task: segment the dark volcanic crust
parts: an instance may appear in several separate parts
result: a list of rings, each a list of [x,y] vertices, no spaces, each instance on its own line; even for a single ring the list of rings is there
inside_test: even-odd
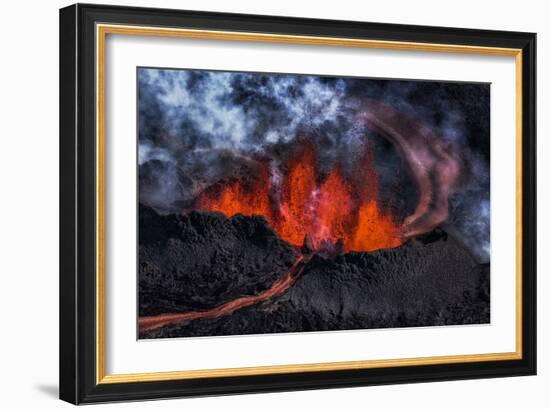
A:
[[[297,282],[281,297],[239,310],[230,315],[214,319],[200,319],[184,324],[169,326],[142,334],[140,338],[155,338],[362,329],[489,323],[489,264],[479,264],[459,242],[443,231],[437,230],[429,234],[410,240],[401,247],[365,253],[350,253],[331,258],[315,255],[305,268]],[[149,315],[160,312],[197,310],[199,305],[217,305],[239,295],[256,293],[268,287],[282,274],[295,257],[292,248],[279,240],[262,218],[238,216],[227,220],[223,215],[191,213],[187,216],[152,216],[152,211],[146,210],[141,218],[149,231],[157,231],[160,237],[148,236],[140,247],[140,309]],[[150,220],[162,220],[170,220],[171,232],[160,224],[153,228]],[[231,269],[224,269],[227,260],[211,249],[223,248]],[[178,271],[177,278],[191,275],[192,279],[176,280],[170,271]],[[265,268],[274,265],[276,274]],[[169,298],[162,292],[169,288]],[[149,290],[155,282],[155,291]],[[201,269],[190,268],[199,264]],[[171,238],[159,240],[165,235]],[[233,249],[239,252],[231,256]]]
[[[228,219],[223,214],[191,212],[186,215],[173,215],[161,216],[151,209],[140,205],[139,256],[139,316],[146,316],[169,312],[203,310],[212,308],[243,295],[256,294],[270,287],[294,262],[297,255],[291,246],[280,240],[262,217],[247,217],[238,215]]]

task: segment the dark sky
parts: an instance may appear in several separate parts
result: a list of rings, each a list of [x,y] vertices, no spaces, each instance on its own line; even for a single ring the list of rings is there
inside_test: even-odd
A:
[[[415,198],[414,187],[397,152],[386,141],[367,129],[357,118],[359,110],[365,109],[365,105],[356,103],[366,98],[382,102],[430,127],[463,162],[463,182],[450,198],[450,214],[446,226],[461,238],[482,261],[488,261],[489,239],[490,84],[321,77],[319,76],[138,68],[139,154],[140,201],[163,212],[179,212],[187,209],[200,191],[225,178],[239,176],[250,168],[249,164],[261,158],[270,158],[275,167],[280,165],[289,149],[297,142],[310,141],[316,148],[321,168],[328,171],[335,166],[349,166],[370,140],[374,143],[377,169],[381,179],[381,190],[405,197],[402,211],[412,208]]]

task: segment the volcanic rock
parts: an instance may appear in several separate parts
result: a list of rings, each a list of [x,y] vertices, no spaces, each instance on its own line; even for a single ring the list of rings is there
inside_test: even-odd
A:
[[[139,212],[139,316],[146,316],[170,312],[208,309],[243,295],[258,293],[270,287],[292,264],[296,257],[294,249],[278,238],[262,217],[248,217],[237,215],[229,219],[218,213],[191,212],[184,215],[160,215],[150,208],[140,205]]]
[[[202,336],[428,326],[489,323],[489,264],[479,264],[459,242],[442,230],[437,229],[429,233],[412,239],[399,247],[369,252],[352,252],[338,255],[314,254],[293,286],[280,297],[238,310],[229,315],[213,319],[200,319],[165,327],[141,334],[141,338]],[[140,210],[140,316],[168,312],[196,310],[220,304],[240,295],[255,294],[268,287],[282,275],[295,258],[294,250],[279,239],[262,218],[238,216],[228,219],[219,214],[192,212],[184,216],[159,216],[149,209]]]

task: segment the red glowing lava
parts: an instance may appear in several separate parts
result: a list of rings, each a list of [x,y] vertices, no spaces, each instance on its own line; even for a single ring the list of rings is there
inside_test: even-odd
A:
[[[221,212],[228,217],[238,214],[263,216],[282,239],[296,246],[301,246],[306,239],[312,250],[339,248],[344,251],[370,251],[376,249],[398,247],[403,241],[400,226],[395,216],[382,206],[378,192],[378,177],[374,165],[374,156],[370,144],[353,175],[347,177],[341,169],[337,167],[321,179],[318,171],[314,149],[307,145],[295,157],[289,160],[286,171],[275,184],[266,163],[253,180],[232,180],[202,192],[196,202],[196,209]]]
[[[179,313],[168,313],[145,317],[140,317],[138,322],[139,332],[143,333],[169,325],[207,318],[216,318],[231,314],[239,309],[260,303],[274,297],[279,296],[288,290],[296,281],[299,277],[307,263],[311,259],[311,255],[304,256],[299,254],[292,266],[268,289],[256,295],[243,296],[227,302],[209,310],[203,311],[195,311]]]

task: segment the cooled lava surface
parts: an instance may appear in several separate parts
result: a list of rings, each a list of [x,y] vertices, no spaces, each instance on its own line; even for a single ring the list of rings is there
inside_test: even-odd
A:
[[[263,217],[237,215],[230,217],[218,212],[194,211],[180,215],[161,215],[150,208],[140,205],[139,282],[139,314],[140,338],[154,338],[295,332],[352,329],[449,325],[489,322],[489,264],[479,264],[457,240],[439,228],[408,240],[398,247],[363,252],[347,251],[334,252],[314,251],[307,245],[295,246],[280,238]]]

